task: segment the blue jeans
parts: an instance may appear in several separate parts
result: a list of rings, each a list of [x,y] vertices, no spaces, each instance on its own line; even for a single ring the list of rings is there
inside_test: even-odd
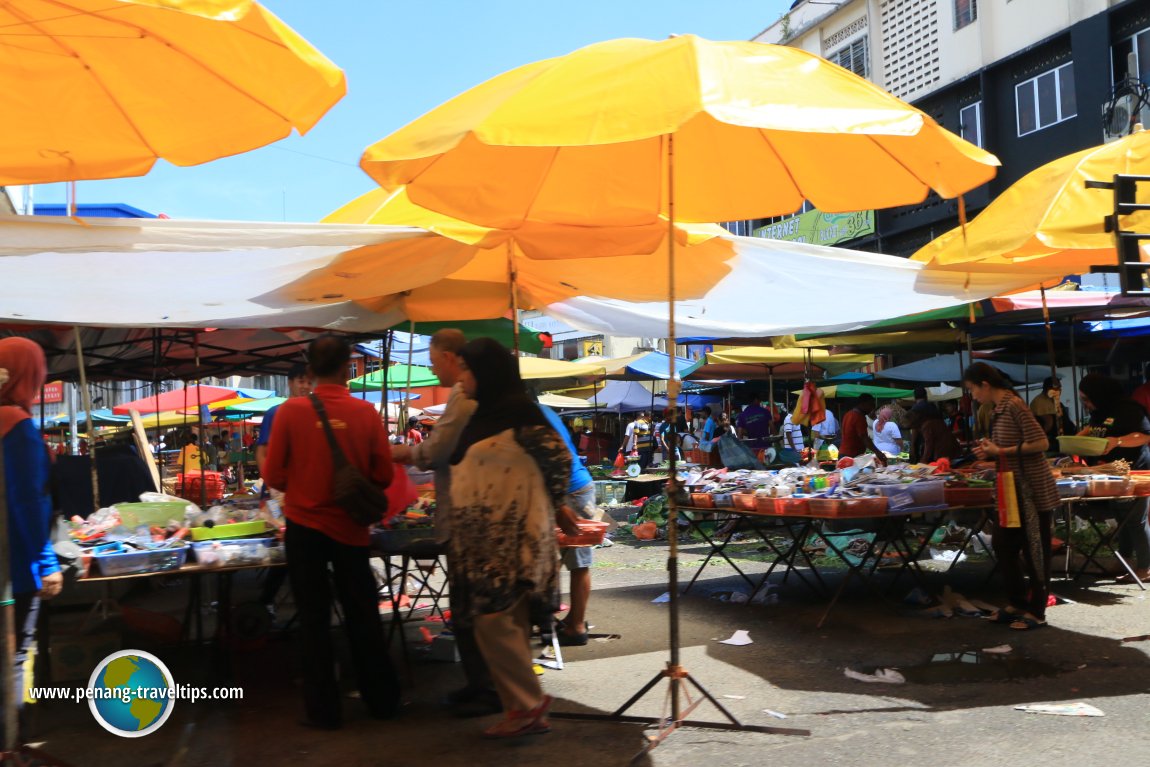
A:
[[[1150,568],[1150,521],[1147,516],[1150,509],[1150,496],[1127,501],[1113,502],[1111,507],[1119,521],[1118,551],[1125,559],[1134,556],[1136,568],[1142,570]]]
[[[40,606],[40,600],[35,591],[14,595],[15,643],[14,666],[12,670],[15,688],[18,730],[23,731],[24,726],[21,720],[24,708],[24,667],[29,655],[29,651],[35,639],[37,622]],[[0,739],[4,736],[2,719],[0,721]],[[23,741],[22,735],[18,740]]]

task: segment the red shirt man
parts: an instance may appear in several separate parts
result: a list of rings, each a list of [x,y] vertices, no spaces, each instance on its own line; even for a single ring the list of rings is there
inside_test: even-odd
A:
[[[367,547],[371,541],[368,529],[356,524],[332,499],[334,468],[331,451],[320,420],[309,397],[297,397],[280,404],[273,426],[264,474],[267,485],[285,491],[285,515],[291,521],[323,533],[342,544]],[[323,403],[337,440],[349,461],[381,487],[389,486],[393,473],[388,436],[373,404],[351,397],[347,386],[326,383],[315,386],[314,392]]]
[[[840,455],[854,457],[861,455],[869,448],[874,452],[879,463],[886,466],[886,460],[884,454],[875,447],[872,439],[869,434],[866,417],[875,410],[875,400],[871,394],[862,394],[859,399],[857,405],[844,415],[842,423],[842,440],[840,448]]]

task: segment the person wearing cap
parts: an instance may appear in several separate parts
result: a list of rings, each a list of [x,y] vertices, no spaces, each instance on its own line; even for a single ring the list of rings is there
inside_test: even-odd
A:
[[[1038,421],[1052,445],[1056,444],[1063,416],[1063,409],[1060,397],[1062,389],[1060,379],[1053,377],[1047,377],[1043,382],[1041,392],[1030,402],[1030,410]]]

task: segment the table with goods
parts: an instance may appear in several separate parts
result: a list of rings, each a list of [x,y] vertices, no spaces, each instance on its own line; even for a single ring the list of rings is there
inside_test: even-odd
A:
[[[950,573],[969,547],[994,559],[987,533],[997,524],[996,475],[994,465],[980,464],[973,468],[952,469],[946,460],[934,465],[875,465],[872,456],[841,459],[833,471],[816,465],[772,471],[692,469],[681,478],[682,520],[709,546],[705,557],[683,591],[688,593],[714,558],[725,560],[750,587],[752,596],[759,594],[775,572],[781,572],[784,585],[792,576],[821,596],[830,598],[821,626],[854,577],[883,597],[906,574],[923,593],[932,594],[922,556],[950,561],[942,572]],[[1069,579],[1104,570],[1097,557],[1102,551],[1113,555],[1137,583],[1132,570],[1114,548],[1118,533],[1132,515],[1107,524],[1111,504],[1150,494],[1150,473],[1131,472],[1124,462],[1088,467],[1071,457],[1052,460],[1062,504],[1056,517],[1067,529],[1089,529],[1094,536],[1080,547],[1084,560],[1072,572],[1070,534],[1065,535],[1065,574]],[[755,578],[745,572],[726,550],[739,536],[749,536],[768,553],[769,567]],[[835,566],[846,565],[846,575],[833,591],[826,585],[825,568],[810,550],[823,548]],[[873,582],[879,572],[894,573],[885,591],[880,591]],[[933,549],[943,539],[957,545],[957,551],[947,552]]]

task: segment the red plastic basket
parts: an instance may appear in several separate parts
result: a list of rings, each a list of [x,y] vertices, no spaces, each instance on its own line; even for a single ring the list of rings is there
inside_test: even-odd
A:
[[[578,520],[578,525],[580,532],[574,536],[569,536],[557,529],[556,537],[559,547],[580,547],[600,545],[604,540],[609,524],[609,522],[585,520]]]
[[[197,503],[204,499],[210,502],[222,499],[225,491],[225,484],[221,473],[210,471],[190,471],[178,476],[176,490],[178,496]],[[207,491],[201,492],[201,486],[205,487]]]
[[[750,512],[757,512],[758,509],[755,494],[751,493],[735,493],[731,495],[733,507],[738,510]]]

